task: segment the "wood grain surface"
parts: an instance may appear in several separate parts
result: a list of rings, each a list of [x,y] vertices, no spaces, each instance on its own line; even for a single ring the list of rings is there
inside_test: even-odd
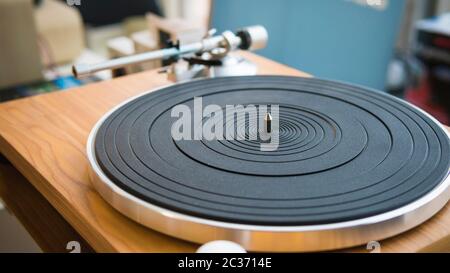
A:
[[[67,249],[68,242],[77,241],[80,245],[81,251],[85,253],[94,252],[89,244],[68,224],[45,198],[9,163],[0,161],[0,197],[9,211],[13,213],[25,228],[43,252],[52,253],[68,252],[73,249]]]
[[[33,185],[89,244],[95,251],[104,252],[190,252],[196,249],[196,245],[166,236],[144,227],[128,219],[109,206],[94,190],[88,178],[88,162],[86,156],[85,147],[88,135],[95,122],[112,107],[130,97],[154,88],[169,84],[165,76],[154,71],[149,71],[113,80],[93,84],[63,92],[42,95],[0,104],[0,151]],[[439,214],[421,226],[394,238],[382,242],[382,252],[416,252],[421,250],[438,251],[450,250],[448,243],[450,236],[450,205],[448,205]],[[252,54],[242,52],[240,53],[259,65],[261,74],[309,76],[304,73]],[[364,246],[350,250],[355,252],[367,251]]]

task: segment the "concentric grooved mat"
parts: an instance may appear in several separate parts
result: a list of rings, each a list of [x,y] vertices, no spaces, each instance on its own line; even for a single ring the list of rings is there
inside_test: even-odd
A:
[[[437,186],[448,175],[450,163],[450,145],[448,137],[439,125],[418,110],[390,96],[363,88],[325,80],[275,76],[253,76],[201,80],[172,86],[141,96],[119,108],[104,120],[95,137],[95,156],[102,170],[117,186],[143,200],[167,209],[198,217],[235,223],[279,226],[325,224],[365,218],[400,208],[420,198]],[[259,142],[254,140],[174,141],[171,136],[171,127],[176,118],[171,117],[172,107],[181,104],[193,106],[193,97],[202,97],[204,106],[211,104],[220,105],[279,105],[279,150],[268,152],[260,151]],[[226,117],[224,127],[235,121]]]

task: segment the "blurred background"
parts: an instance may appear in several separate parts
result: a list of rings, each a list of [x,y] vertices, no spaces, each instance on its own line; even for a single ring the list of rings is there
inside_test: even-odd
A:
[[[163,64],[159,61],[126,67],[120,71],[108,71],[80,80],[71,76],[71,64],[76,63],[95,63],[100,61],[158,49],[166,46],[168,39],[179,39],[182,44],[197,41],[203,37],[208,29],[216,28],[220,31],[256,24],[264,25],[269,30],[269,44],[259,54],[319,77],[349,82],[365,86],[403,98],[429,112],[444,124],[450,124],[450,0],[0,0],[0,102],[44,93],[64,91],[72,87],[150,69],[160,68]],[[24,229],[15,226],[14,221],[0,205],[0,250],[36,250],[36,246],[29,240]],[[20,234],[20,240],[4,235],[12,232]]]
[[[268,29],[270,41],[267,48],[259,52],[259,54],[320,77],[350,82],[388,92],[411,101],[433,114],[443,123],[449,124],[448,60],[450,21],[450,0],[284,0],[280,1],[268,0],[73,0],[0,0],[0,100],[6,100],[38,93],[55,91],[99,80],[159,67],[161,63],[155,62],[129,67],[117,74],[106,72],[99,73],[94,77],[80,81],[71,77],[70,64],[75,63],[94,63],[99,61],[157,49],[165,46],[167,39],[180,39],[183,44],[198,40],[211,28],[234,30],[247,25],[262,24]]]

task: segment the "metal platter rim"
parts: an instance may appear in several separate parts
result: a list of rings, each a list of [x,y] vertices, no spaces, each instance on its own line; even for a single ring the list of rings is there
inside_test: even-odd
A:
[[[114,107],[99,119],[89,134],[87,142],[87,156],[91,168],[89,175],[95,189],[109,204],[124,215],[145,226],[171,236],[198,243],[205,243],[212,240],[220,239],[231,240],[241,244],[248,250],[257,251],[320,251],[351,247],[377,240],[388,238],[410,229],[429,219],[445,206],[450,198],[450,167],[446,176],[434,189],[415,201],[409,204],[391,211],[360,219],[342,222],[326,224],[297,226],[268,226],[233,223],[202,218],[170,210],[147,202],[125,191],[112,182],[101,169],[97,161],[94,148],[97,131],[106,119],[117,110],[128,103],[148,94],[181,83],[167,85],[141,93],[126,100]],[[390,96],[391,98],[402,102],[419,111],[437,125],[450,139],[450,133],[431,115],[406,101]],[[271,235],[270,242],[259,242],[258,238],[267,233]],[[301,234],[301,244],[291,243],[297,240]],[[309,244],[314,241],[314,245]]]

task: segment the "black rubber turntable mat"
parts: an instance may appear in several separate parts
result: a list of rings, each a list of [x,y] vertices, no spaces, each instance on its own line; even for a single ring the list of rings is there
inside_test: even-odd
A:
[[[400,100],[376,91],[341,83],[316,79],[275,76],[252,76],[209,79],[174,85],[139,97],[120,107],[104,120],[95,137],[95,156],[103,172],[119,187],[142,200],[167,209],[202,218],[229,222],[262,225],[307,225],[333,223],[364,218],[400,208],[424,196],[445,179],[449,172],[450,160],[449,138],[440,126],[419,110]],[[279,105],[279,148],[273,151],[261,151],[259,139],[223,140],[174,140],[171,136],[172,125],[178,118],[171,116],[172,107],[183,104],[193,110],[193,97],[201,97],[203,106],[215,104],[226,110],[226,105]],[[240,123],[224,111],[223,127],[243,125],[249,127],[249,122]],[[251,134],[256,128],[245,128],[246,134]],[[199,122],[194,120],[192,126],[201,126]]]

